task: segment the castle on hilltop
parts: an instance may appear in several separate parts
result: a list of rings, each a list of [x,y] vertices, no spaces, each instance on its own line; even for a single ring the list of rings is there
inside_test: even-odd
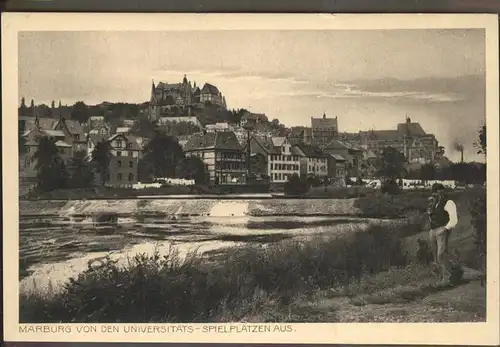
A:
[[[226,102],[225,98],[216,86],[207,83],[200,89],[194,81],[193,85],[187,78],[185,74],[182,83],[171,83],[160,82],[155,86],[154,80],[152,84],[150,104],[149,111],[151,120],[156,120],[173,108],[197,107],[201,108],[208,104],[211,104],[226,109]]]

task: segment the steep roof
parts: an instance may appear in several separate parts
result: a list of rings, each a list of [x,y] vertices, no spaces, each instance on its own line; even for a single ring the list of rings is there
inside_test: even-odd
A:
[[[220,93],[217,87],[211,84],[207,83],[206,82],[201,90],[201,93],[206,94],[219,95]]]
[[[49,136],[54,137],[64,137],[65,135],[62,131],[58,130],[49,130],[43,129],[42,131]]]
[[[331,140],[324,148],[323,146],[323,150],[343,149],[345,149],[357,151],[361,151],[363,150],[354,145],[348,142],[344,141],[336,140]]]
[[[166,90],[178,90],[182,89],[183,85],[182,83],[171,83],[159,82],[155,89],[155,91],[161,90],[159,91]]]
[[[301,144],[298,144],[296,147],[302,151],[305,155],[306,156],[310,158],[326,158],[327,156],[318,146]]]
[[[40,129],[45,130],[54,131],[56,127],[61,119],[59,118],[55,118],[40,117],[38,120]],[[71,120],[63,119],[70,133],[74,135],[77,134],[79,135],[82,140],[84,137],[84,133],[83,128],[79,122],[75,120]],[[26,129],[34,129],[35,127],[36,118],[26,119]],[[56,136],[61,136],[60,134]]]
[[[274,146],[276,147],[280,147],[285,143],[286,139],[286,137],[272,137],[271,139]]]
[[[191,135],[184,148],[185,151],[190,151],[204,149],[231,150],[240,151],[241,147],[236,136],[234,132],[226,131],[220,131],[222,132],[208,133],[199,133]]]
[[[138,138],[134,136],[130,135],[127,134],[127,135],[119,133],[120,134],[115,134],[106,140],[110,142],[117,138],[118,137],[122,137],[126,140],[130,147],[126,147],[122,149],[124,150],[137,150],[135,151],[141,150],[141,147],[138,142]]]
[[[399,123],[397,126],[398,131],[402,133],[405,133],[410,136],[423,136],[427,135],[426,133],[421,126],[420,123],[416,123],[408,122],[406,123]]]
[[[335,159],[335,160],[340,162],[342,161],[346,161],[346,160],[342,155],[336,154],[330,154],[331,157]]]
[[[275,147],[271,138],[266,136],[256,136],[256,135],[251,138],[250,142],[251,150],[252,153],[259,153],[268,155],[269,154],[281,154],[281,152],[278,147]]]
[[[360,132],[360,135],[370,140],[394,141],[400,140],[404,137],[404,133],[398,130],[373,130],[369,131],[364,131]]]

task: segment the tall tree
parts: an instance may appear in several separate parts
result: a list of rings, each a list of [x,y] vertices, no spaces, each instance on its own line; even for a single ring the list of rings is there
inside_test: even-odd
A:
[[[207,183],[207,172],[205,164],[200,158],[193,156],[194,157],[189,157],[179,161],[176,168],[176,176],[179,178],[190,179],[194,179],[196,184],[203,185]]]
[[[377,174],[382,177],[387,181],[395,181],[396,179],[401,177],[404,172],[405,157],[402,153],[395,149],[391,147],[386,147],[383,151],[378,163],[378,170]]]
[[[479,133],[479,137],[478,141],[474,144],[478,149],[478,154],[482,154],[486,155],[486,125],[484,125],[480,128]]]
[[[86,188],[91,187],[94,181],[94,174],[90,166],[84,151],[78,151],[72,158],[68,169],[70,176],[69,186],[73,188]]]
[[[71,119],[76,120],[81,123],[85,123],[88,121],[89,117],[89,112],[88,107],[84,102],[80,101],[77,101],[73,106],[71,112]]]
[[[91,160],[96,171],[99,175],[101,185],[105,185],[108,180],[109,173],[109,169],[111,158],[111,147],[108,141],[101,141],[96,144],[96,146],[92,152]]]
[[[175,177],[175,169],[180,160],[184,159],[184,154],[182,149],[177,140],[173,137],[169,136],[162,132],[157,131],[155,135],[146,145],[144,149],[143,165],[149,169],[155,177]]]
[[[65,188],[67,183],[68,176],[65,165],[59,154],[59,151],[55,143],[55,139],[47,137],[41,137],[39,140],[37,149],[29,159],[29,163],[35,163],[35,169],[37,173],[37,182],[40,189],[44,191],[48,191],[56,189]]]
[[[430,164],[425,164],[421,166],[420,170],[419,179],[424,180],[433,180],[435,179],[436,171],[434,165]]]

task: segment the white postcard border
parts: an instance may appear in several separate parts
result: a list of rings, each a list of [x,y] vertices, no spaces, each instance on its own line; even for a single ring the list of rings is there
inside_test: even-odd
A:
[[[341,343],[418,344],[462,344],[479,345],[499,343],[499,292],[498,288],[499,274],[499,238],[498,231],[499,181],[498,154],[499,106],[498,15],[474,14],[432,15],[426,14],[342,15],[318,14],[106,14],[2,13],[2,70],[3,200],[4,328],[6,341],[137,342],[207,342],[230,343],[246,342],[255,343]],[[120,326],[116,324],[90,324],[98,329],[96,333],[76,333],[77,327],[91,325],[73,324],[64,324],[60,326],[71,326],[72,333],[21,333],[19,329],[18,295],[19,291],[18,274],[18,220],[19,210],[18,187],[18,157],[13,145],[17,143],[17,104],[18,100],[17,51],[17,36],[19,31],[96,31],[100,30],[131,31],[198,30],[354,30],[391,29],[432,29],[469,28],[484,28],[486,32],[486,104],[488,161],[487,170],[488,246],[487,323],[417,323],[413,324],[397,323],[368,324],[352,323],[338,324],[322,323],[292,324],[294,332],[282,333],[249,332],[229,333],[204,333],[197,329],[193,333],[135,334],[101,332],[102,327]],[[241,327],[241,324],[213,324],[209,326]],[[189,324],[201,328],[210,324]],[[277,324],[258,324],[273,327]]]

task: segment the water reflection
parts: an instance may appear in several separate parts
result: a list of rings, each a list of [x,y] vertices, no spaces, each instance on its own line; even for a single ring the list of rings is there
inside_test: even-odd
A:
[[[264,245],[289,239],[303,239],[319,233],[340,234],[352,230],[353,226],[362,227],[370,223],[378,223],[383,221],[358,219],[354,217],[329,215],[336,209],[331,199],[319,207],[310,202],[289,200],[280,204],[274,200],[264,201],[212,201],[204,200],[175,202],[166,202],[161,200],[125,201],[69,202],[64,205],[57,205],[58,210],[48,206],[45,214],[24,212],[20,217],[20,290],[51,286],[55,290],[70,278],[87,269],[87,261],[111,254],[112,258],[125,262],[128,257],[139,253],[166,252],[170,246],[175,245],[182,256],[195,248],[209,256],[214,256],[225,248],[252,243]],[[99,211],[115,211],[117,215],[116,226],[96,226],[91,214]],[[319,210],[323,215],[315,215]]]

